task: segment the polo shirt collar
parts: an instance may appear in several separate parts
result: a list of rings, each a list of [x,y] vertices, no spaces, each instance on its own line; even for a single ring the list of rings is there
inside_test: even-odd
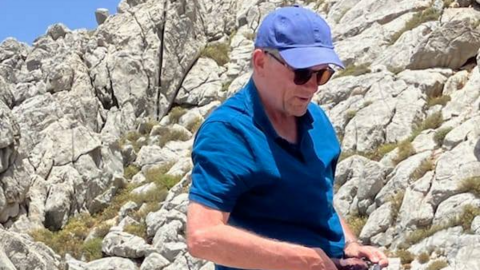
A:
[[[271,136],[276,139],[281,138],[275,130],[267,115],[265,111],[264,106],[260,98],[258,91],[252,78],[251,77],[246,87],[247,89],[248,97],[246,101],[248,103],[245,105],[250,107],[253,114],[253,119],[256,124],[269,136]],[[299,117],[297,122],[300,133],[299,135],[303,136],[304,132],[312,128],[313,117],[311,116],[310,109],[311,103],[306,112],[303,116]]]

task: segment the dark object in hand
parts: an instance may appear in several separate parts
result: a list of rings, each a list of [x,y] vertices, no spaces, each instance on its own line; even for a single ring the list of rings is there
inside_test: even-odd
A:
[[[363,260],[359,258],[344,258],[346,259],[341,259],[333,260],[338,270],[381,270],[381,269],[380,265],[376,264],[372,264],[371,262]]]

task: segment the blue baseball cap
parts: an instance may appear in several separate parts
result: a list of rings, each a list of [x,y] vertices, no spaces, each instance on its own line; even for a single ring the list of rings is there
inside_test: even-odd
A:
[[[314,12],[305,8],[297,6],[279,8],[267,15],[262,22],[258,30],[255,42],[255,48],[275,49],[278,50],[283,59],[294,69],[308,68],[314,66],[322,64],[332,64],[344,68],[343,64],[334,50],[330,28],[324,19]]]

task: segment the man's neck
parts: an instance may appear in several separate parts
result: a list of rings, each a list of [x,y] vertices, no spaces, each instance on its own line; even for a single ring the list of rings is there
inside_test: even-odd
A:
[[[267,104],[263,101],[264,105],[265,111],[273,127],[279,136],[283,138],[291,143],[297,143],[298,136],[297,127],[297,119],[295,116],[286,114],[272,108]]]

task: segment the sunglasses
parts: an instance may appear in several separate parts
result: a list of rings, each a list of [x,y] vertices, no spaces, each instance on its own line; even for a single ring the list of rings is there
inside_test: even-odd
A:
[[[297,85],[302,85],[306,83],[310,80],[313,75],[316,75],[316,80],[318,86],[326,84],[330,79],[333,75],[335,71],[331,67],[327,67],[319,70],[312,70],[307,68],[299,69],[295,69],[289,66],[288,64],[281,60],[279,56],[275,55],[275,53],[271,51],[264,50],[264,53],[269,55],[273,57],[277,61],[286,67],[294,72],[294,83]]]

